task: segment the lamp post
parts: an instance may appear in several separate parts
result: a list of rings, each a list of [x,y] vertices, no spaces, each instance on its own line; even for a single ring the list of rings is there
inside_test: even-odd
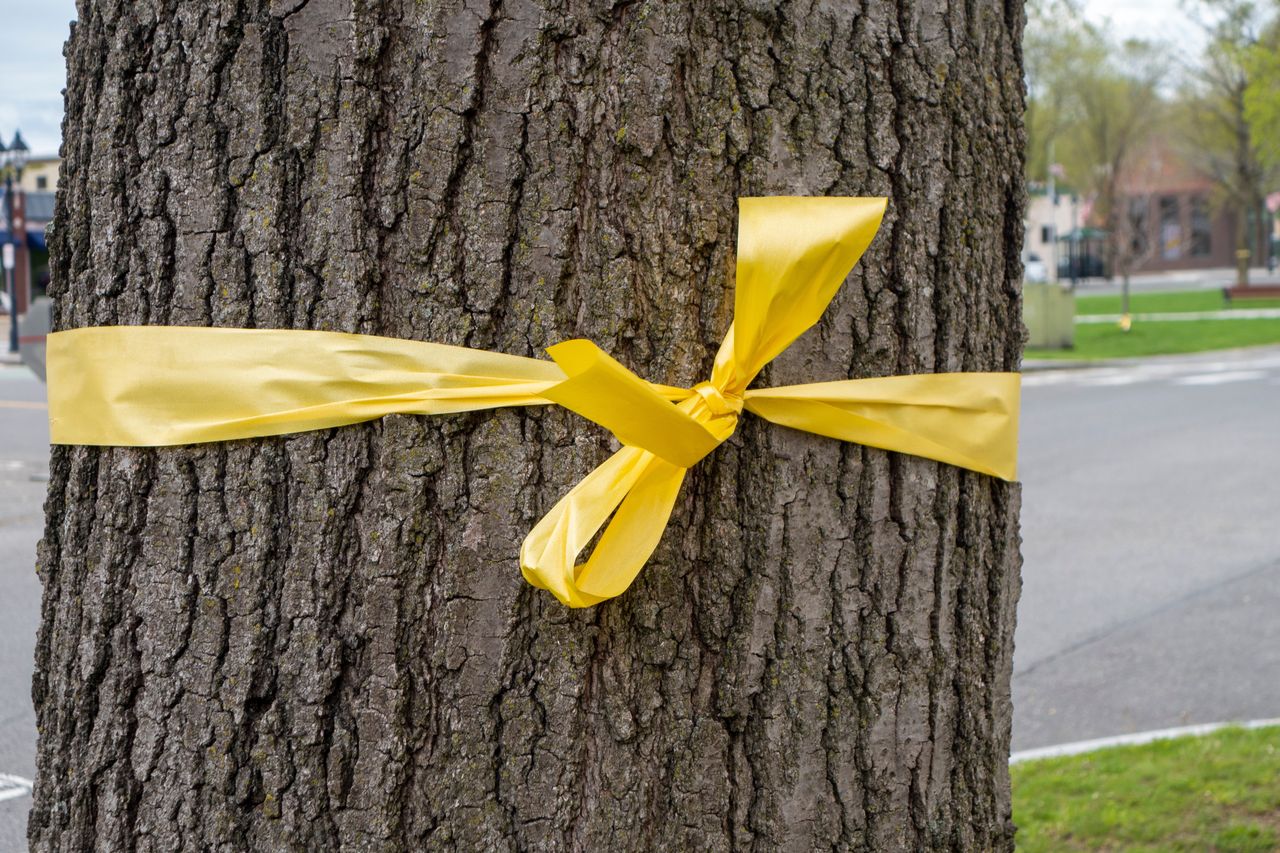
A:
[[[17,294],[14,270],[17,255],[16,232],[14,225],[14,178],[20,179],[29,155],[29,148],[19,131],[15,131],[13,140],[7,148],[0,142],[0,163],[3,167],[5,175],[6,222],[8,239],[4,254],[4,265],[9,306],[10,333],[9,338],[9,352],[16,353],[19,348],[19,338],[17,320]]]

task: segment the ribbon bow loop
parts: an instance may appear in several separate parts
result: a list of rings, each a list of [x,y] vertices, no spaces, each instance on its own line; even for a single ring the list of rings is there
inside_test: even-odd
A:
[[[718,353],[713,378],[741,395],[762,368],[819,319],[878,231],[887,203],[887,198],[822,197],[764,197],[740,199],[736,269],[734,322]]]
[[[735,319],[718,353],[711,379],[684,391],[653,386],[619,364],[588,340],[566,341],[547,350],[569,378],[543,393],[547,398],[609,429],[625,447],[564,496],[527,536],[521,552],[521,570],[532,584],[547,589],[569,606],[584,606],[624,591],[655,550],[669,518],[685,472],[731,435],[744,408],[745,389],[759,370],[820,318],[834,294],[873,238],[885,210],[886,199],[779,197],[740,199]],[[576,558],[602,526],[605,532],[587,562],[578,567]]]

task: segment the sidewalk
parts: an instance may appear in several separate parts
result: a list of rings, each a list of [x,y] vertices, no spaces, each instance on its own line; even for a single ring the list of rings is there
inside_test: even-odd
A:
[[[1280,308],[1257,308],[1210,311],[1180,312],[1136,313],[1130,315],[1133,321],[1164,322],[1173,322],[1203,320],[1232,320],[1275,319],[1280,318]],[[1107,315],[1077,315],[1074,319],[1075,324],[1112,324],[1121,322],[1121,315],[1117,314]]]
[[[1137,274],[1130,277],[1130,291],[1166,291],[1218,289],[1235,285],[1237,272],[1233,267]],[[1078,294],[1097,295],[1116,295],[1122,291],[1122,282],[1118,277],[1110,281],[1100,278],[1081,279],[1075,289]],[[1280,283],[1280,269],[1271,273],[1264,267],[1254,267],[1249,270],[1249,284]],[[1060,280],[1061,284],[1070,284],[1069,280]]]
[[[6,313],[0,316],[0,367],[11,365],[18,365],[22,363],[18,353],[9,353],[8,348],[9,336],[10,332],[9,317]]]

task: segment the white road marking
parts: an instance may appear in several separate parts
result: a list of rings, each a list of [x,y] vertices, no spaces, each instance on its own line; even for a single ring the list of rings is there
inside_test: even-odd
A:
[[[0,801],[31,795],[33,782],[25,778],[6,774],[0,774]]]
[[[1202,736],[1229,727],[1252,729],[1280,726],[1280,718],[1238,722],[1221,722],[1155,730],[1025,750],[1013,753],[1008,760],[1010,764],[1039,759],[1073,755],[1116,746],[1140,745],[1159,740],[1188,736]]]
[[[1179,378],[1174,380],[1175,384],[1184,385],[1213,385],[1244,381],[1251,381],[1266,378],[1267,372],[1259,370],[1238,370],[1213,373],[1203,373]]]
[[[1076,366],[1036,370],[1023,374],[1022,385],[1028,388],[1065,385],[1080,387],[1119,387],[1144,382],[1166,381],[1174,384],[1190,386],[1220,384],[1245,381],[1266,380],[1280,383],[1280,358],[1273,356],[1235,360],[1221,359],[1189,362],[1167,361],[1148,362],[1122,366]]]
[[[1108,387],[1129,385],[1144,381],[1148,381],[1155,377],[1145,376],[1134,372],[1100,377],[1089,383],[1094,386]]]
[[[1135,368],[1087,368],[1083,369],[1056,369],[1023,374],[1022,383],[1023,387],[1070,384],[1085,385],[1126,384],[1134,380],[1127,378],[1135,375]]]

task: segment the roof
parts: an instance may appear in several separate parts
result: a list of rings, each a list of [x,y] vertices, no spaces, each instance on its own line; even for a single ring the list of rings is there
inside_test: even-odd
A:
[[[1182,150],[1164,140],[1155,140],[1139,151],[1130,160],[1122,172],[1120,184],[1122,195],[1140,195],[1160,193],[1209,192],[1215,187],[1213,180],[1201,172]]]

